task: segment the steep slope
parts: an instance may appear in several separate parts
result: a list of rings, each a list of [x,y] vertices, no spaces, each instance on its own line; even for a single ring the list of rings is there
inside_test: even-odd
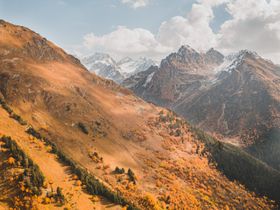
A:
[[[209,85],[202,90],[191,100],[187,98],[181,100],[179,104],[174,105],[174,110],[201,127],[208,130],[217,132],[230,137],[239,136],[246,145],[254,143],[254,140],[267,131],[272,128],[280,126],[280,99],[279,95],[280,89],[279,81],[280,77],[280,69],[271,63],[262,59],[252,52],[245,51],[241,51],[231,65],[219,74],[214,84]]]
[[[261,136],[259,138],[256,143],[246,148],[247,151],[251,154],[260,159],[264,161],[273,167],[278,170],[280,170],[280,129],[278,128],[273,128]]]
[[[50,153],[50,148],[38,139],[26,133],[26,126],[21,125],[16,121],[8,116],[10,115],[0,107],[0,116],[1,114],[0,126],[1,135],[11,136],[12,138],[24,152],[40,169],[45,179],[41,197],[40,197],[33,201],[36,205],[38,209],[43,209],[47,208],[54,209],[62,209],[66,208],[77,209],[121,209],[121,207],[109,202],[105,198],[98,199],[94,202],[91,195],[86,193],[85,192],[80,185],[76,185],[79,181],[75,178],[75,174],[71,173],[68,167],[59,162],[56,155]],[[52,192],[52,189],[56,190],[59,186],[64,196],[64,201],[63,205],[58,205],[58,203],[46,203],[46,194]],[[2,189],[0,194],[6,198],[5,201],[12,201],[6,203],[14,207],[18,204],[13,200],[16,196],[20,197],[21,193],[20,190],[13,195],[6,193],[11,191],[9,190],[5,191]],[[1,173],[8,175],[10,173],[3,173],[3,167]],[[3,164],[5,167],[5,161],[1,161]],[[5,180],[8,184],[9,181]],[[18,184],[17,182],[14,186]],[[2,155],[6,155],[1,153]]]
[[[269,209],[273,208],[271,202],[254,194],[238,183],[230,180],[219,171],[214,164],[210,162],[211,155],[204,150],[205,146],[187,124],[172,113],[147,103],[136,97],[127,90],[110,81],[102,79],[90,73],[75,59],[39,35],[26,28],[10,24],[4,21],[0,21],[0,91],[3,99],[11,106],[13,110],[34,127],[36,131],[30,129],[26,130],[37,138],[49,143],[62,159],[75,169],[85,184],[99,183],[98,188],[92,187],[86,188],[93,192],[101,194],[119,203],[124,203],[119,199],[123,198],[135,206],[142,209],[154,209],[163,208],[178,209],[183,207],[187,209],[195,209],[234,208],[241,209],[248,208]],[[280,189],[278,180],[280,176],[276,171],[268,172],[265,165],[261,163],[261,170],[272,174],[274,178],[270,180],[271,191],[263,190],[260,185],[256,184],[256,191],[262,195],[268,195],[279,202],[279,193],[275,193],[274,189]],[[253,176],[258,184],[259,176],[250,172],[246,177]],[[242,162],[248,163],[254,170],[255,164],[243,158]],[[11,112],[10,117],[20,121],[20,117]],[[89,174],[93,175],[97,180],[91,181]],[[8,127],[15,127],[7,121]],[[112,197],[112,193],[107,192],[115,192],[116,197]],[[31,152],[31,148],[25,148]],[[252,190],[252,186],[246,185]]]

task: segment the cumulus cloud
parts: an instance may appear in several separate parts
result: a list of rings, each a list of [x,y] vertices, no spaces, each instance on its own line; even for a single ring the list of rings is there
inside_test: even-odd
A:
[[[225,51],[234,51],[242,49],[248,49],[256,51],[267,58],[270,58],[280,64],[280,2],[277,0],[247,0],[246,3],[242,0],[236,0],[228,3],[227,6],[227,10],[233,18],[227,21],[222,25],[218,35],[217,36],[217,47]]]
[[[197,2],[203,5],[207,5],[213,7],[213,6],[217,6],[225,3],[227,3],[231,0],[198,0]]]
[[[135,9],[138,8],[147,6],[150,2],[150,0],[122,0],[120,1],[124,4],[127,4],[133,8]]]
[[[121,26],[111,33],[100,36],[96,36],[94,33],[88,34],[84,37],[84,44],[89,49],[97,51],[104,51],[122,56],[148,56],[158,58],[178,49],[182,44],[187,44],[198,50],[205,51],[211,47],[215,47],[225,53],[237,51],[243,49],[253,50],[265,57],[271,59],[276,63],[280,63],[280,0],[275,0],[198,0],[193,4],[190,12],[184,16],[176,16],[162,23],[159,28],[156,35],[145,29],[139,28],[131,29]],[[214,17],[213,8],[224,4],[227,12],[231,15],[231,19],[224,22],[217,33],[214,33],[210,25]],[[145,5],[150,1],[144,0],[140,1],[126,0],[122,0],[123,3],[127,3],[136,8]]]
[[[216,45],[215,40],[215,35],[212,30],[210,26],[210,22],[214,17],[214,15],[211,6],[202,4],[193,4],[192,8],[189,14],[185,17],[180,16],[174,17],[169,20],[162,23],[159,29],[158,38],[159,42],[175,49],[179,47],[184,44],[187,44],[199,50],[210,48],[212,46]]]
[[[84,44],[87,48],[102,51],[111,52],[112,54],[125,56],[128,55],[140,56],[145,55],[153,57],[155,55],[163,54],[171,50],[164,46],[159,43],[156,39],[154,35],[149,31],[141,28],[131,29],[123,26],[119,26],[116,30],[108,34],[101,36],[97,36],[93,33],[87,34],[84,38]]]
[[[116,30],[108,34],[101,36],[97,36],[93,33],[87,34],[84,38],[84,45],[88,48],[97,51],[105,51],[117,55],[132,56],[150,56],[156,58],[161,58],[171,52],[177,50],[182,44],[188,44],[197,49],[203,49],[212,47],[215,43],[215,35],[210,27],[210,22],[214,17],[213,12],[210,5],[206,4],[194,4],[190,12],[186,17],[178,16],[174,17],[169,20],[162,23],[156,35],[147,30],[139,28],[131,29],[120,25]]]

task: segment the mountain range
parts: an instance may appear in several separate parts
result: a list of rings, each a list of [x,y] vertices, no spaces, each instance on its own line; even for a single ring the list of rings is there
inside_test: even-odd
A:
[[[142,57],[138,59],[134,59],[127,57],[124,58],[118,61],[118,62],[113,59],[109,54],[101,53],[95,53],[95,54],[88,56],[82,57],[81,61],[89,70],[104,78],[112,80],[118,83],[120,83],[125,79],[136,73],[147,70],[150,66],[156,65],[155,61]]]
[[[129,90],[117,84],[113,81],[102,78],[86,69],[80,61],[37,33],[25,27],[15,25],[0,19],[0,150],[0,208],[5,209],[140,209],[276,209],[280,201],[280,175],[279,171],[249,154],[240,148],[217,139],[190,124],[172,111],[144,101]],[[224,72],[218,70],[225,60],[224,56],[212,49],[202,55],[188,46],[183,46],[178,52],[172,54],[162,61],[160,67],[152,66],[146,71],[140,72],[125,81],[139,95],[150,100],[156,96],[154,101],[173,109],[172,103],[190,97],[199,100],[203,90],[211,90],[213,85],[235,73],[235,69]],[[258,70],[262,73],[262,67],[267,64],[271,72],[268,78],[271,90],[278,81],[270,79],[276,75],[273,64],[269,63],[253,54],[245,52],[241,60],[258,59]],[[201,121],[200,114],[198,118],[192,118],[192,122]],[[138,82],[142,81],[143,85],[133,86]],[[210,69],[215,68],[219,76]]]
[[[155,104],[169,108],[195,125],[217,136],[226,141],[241,147],[245,147],[250,152],[279,170],[279,139],[280,117],[280,67],[267,60],[263,59],[255,52],[244,50],[228,56],[224,56],[218,51],[211,49],[205,53],[200,53],[196,51],[189,46],[182,46],[177,52],[171,54],[162,60],[159,67],[152,67],[146,71],[137,74],[125,80],[122,84],[131,89],[140,97]],[[269,140],[270,136],[274,136],[274,140]]]

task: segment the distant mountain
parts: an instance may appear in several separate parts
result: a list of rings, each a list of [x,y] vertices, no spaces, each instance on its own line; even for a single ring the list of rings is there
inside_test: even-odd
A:
[[[156,64],[153,60],[142,57],[136,60],[132,59],[133,58],[126,57],[117,62],[108,54],[100,53],[96,53],[93,55],[82,58],[82,63],[91,71],[104,78],[113,80],[118,83],[122,82],[124,79],[136,73],[147,70],[149,67]]]
[[[83,58],[82,58],[81,62],[91,71],[104,78],[114,80],[115,82],[120,83],[124,78],[120,71],[120,68],[117,63],[114,59],[110,57],[110,55],[102,53],[94,53],[96,54]]]
[[[143,57],[138,58],[140,59],[135,59],[137,60],[127,57],[122,59],[117,63],[120,68],[121,73],[123,74],[125,78],[129,78],[128,77],[139,72],[147,70],[150,67],[156,65],[156,63],[154,60]]]
[[[275,168],[280,169],[280,164],[279,153],[273,149],[276,145],[280,145],[280,137],[276,135],[276,130],[280,128],[280,68],[272,63],[260,57],[257,53],[245,50],[239,52],[225,57],[216,50],[212,49],[205,53],[199,53],[188,46],[182,46],[179,51],[168,56],[161,63],[159,68],[151,68],[146,71],[135,75],[125,80],[122,84],[131,89],[138,95],[148,101],[170,108],[194,124],[210,132],[216,133],[225,137],[235,144],[249,148],[250,152],[270,164]],[[271,138],[272,135],[275,140],[260,144],[259,143]],[[273,131],[273,135],[269,134]],[[269,159],[265,154],[269,155]]]

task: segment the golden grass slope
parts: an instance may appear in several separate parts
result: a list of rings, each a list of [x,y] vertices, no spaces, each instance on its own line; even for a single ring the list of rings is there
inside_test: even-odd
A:
[[[18,124],[16,121],[10,118],[6,111],[0,108],[0,128],[1,136],[4,135],[11,136],[26,154],[32,159],[34,163],[38,165],[45,178],[44,188],[42,190],[42,195],[36,199],[37,209],[65,209],[63,208],[74,209],[120,209],[122,208],[109,202],[105,198],[100,198],[95,202],[93,202],[93,196],[86,193],[83,189],[75,175],[65,166],[60,163],[55,155],[51,153],[49,147],[39,140],[29,135],[25,131],[26,127]],[[13,204],[15,201],[15,197],[21,193],[21,190],[15,188],[18,183],[13,183],[13,176],[16,173],[10,173],[10,176],[6,177],[6,184],[12,183],[10,187],[0,188],[1,196],[5,197],[4,201],[8,202],[8,204]],[[57,187],[61,188],[66,200],[65,205],[59,206],[52,204],[45,205],[46,193],[51,192],[51,188],[55,191]],[[13,156],[7,154],[4,150],[1,150],[1,163],[4,164],[7,162],[8,158]],[[16,165],[11,169],[6,167],[1,170],[1,174],[5,172],[5,170],[21,170]],[[9,189],[12,185],[15,190]]]

